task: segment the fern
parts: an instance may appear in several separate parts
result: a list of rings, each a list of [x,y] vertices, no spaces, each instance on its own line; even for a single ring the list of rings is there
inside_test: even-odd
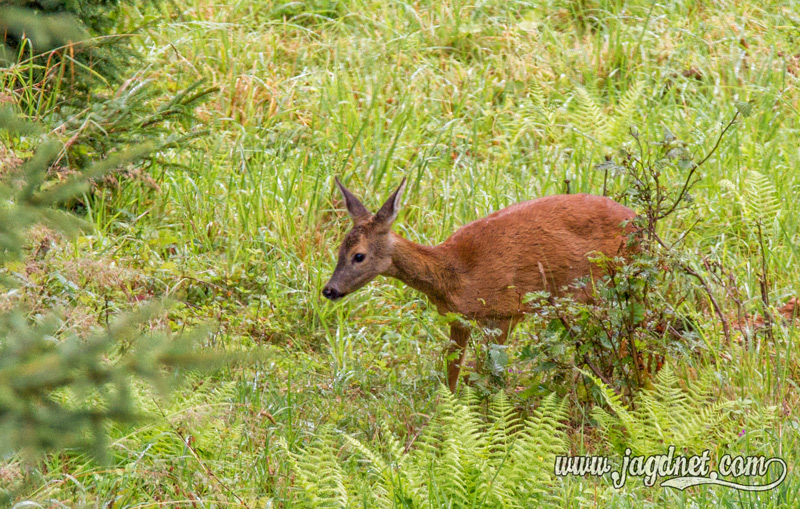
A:
[[[665,366],[656,377],[654,389],[641,391],[635,398],[632,409],[625,406],[617,395],[597,378],[585,373],[598,386],[613,414],[599,407],[594,408],[592,415],[599,425],[602,434],[609,445],[620,453],[629,447],[636,455],[660,454],[670,445],[689,451],[697,452],[708,448],[712,443],[728,443],[734,440],[740,426],[734,412],[742,403],[731,400],[718,399],[713,390],[713,373],[707,372],[694,381],[689,389],[681,389],[678,378],[669,367]]]
[[[576,88],[575,95],[579,106],[572,115],[572,120],[581,132],[590,136],[602,144],[608,144],[613,141],[627,136],[636,111],[636,107],[644,91],[644,81],[638,81],[627,89],[612,113],[608,114],[604,112],[596,93],[586,88]]]
[[[745,180],[745,191],[743,195],[744,203],[744,209],[747,217],[757,224],[764,225],[779,214],[781,210],[781,205],[777,195],[776,188],[770,180],[758,171],[749,171]]]
[[[566,436],[559,421],[566,417],[566,406],[564,400],[558,400],[554,394],[549,394],[543,401],[532,417],[526,422],[523,429],[517,438],[517,447],[512,451],[511,464],[515,466],[526,465],[526,468],[513,468],[507,475],[509,483],[514,486],[518,495],[526,502],[531,502],[541,495],[546,493],[544,487],[551,482],[550,475],[555,457],[565,452],[567,444]]]
[[[350,506],[350,498],[344,481],[345,474],[337,459],[335,451],[335,435],[330,426],[322,426],[318,430],[311,442],[300,454],[289,451],[288,445],[281,436],[278,440],[278,445],[284,452],[294,476],[294,480],[301,493],[300,499],[296,501],[300,507],[322,508],[337,507],[345,508]]]
[[[739,203],[741,215],[736,224],[737,228],[744,227],[741,234],[756,231],[766,239],[776,235],[778,223],[774,220],[782,214],[782,205],[774,184],[764,175],[757,171],[749,171],[744,179],[741,193],[734,183],[729,180],[724,179],[719,182],[720,187],[732,198],[734,203]]]
[[[619,103],[616,107],[612,119],[613,126],[611,139],[617,139],[622,136],[627,136],[636,110],[636,106],[644,91],[644,81],[638,81],[626,91]]]
[[[334,462],[335,438],[328,429],[320,431],[312,444],[298,452],[290,452],[282,441],[299,493],[300,506],[321,507],[322,502],[336,504],[346,500],[347,487],[365,492],[349,499],[355,501],[370,498],[370,507],[529,507],[552,497],[554,484],[552,470],[556,455],[564,454],[567,448],[562,421],[566,419],[565,403],[552,395],[546,398],[530,418],[521,420],[504,393],[493,396],[486,413],[474,392],[466,390],[463,399],[457,399],[443,386],[438,392],[439,402],[437,413],[408,452],[384,424],[382,428],[381,452],[351,436],[343,436],[348,448],[366,465],[366,469],[348,473]]]
[[[612,133],[612,126],[607,115],[605,115],[595,99],[585,88],[577,88],[575,94],[578,101],[578,107],[573,116],[573,120],[582,132],[590,135],[602,143],[605,143]]]
[[[114,461],[124,465],[143,479],[149,479],[152,472],[150,465],[162,458],[185,458],[189,455],[194,457],[189,463],[198,469],[197,477],[205,482],[216,484],[215,480],[206,473],[205,466],[221,477],[229,465],[219,444],[240,443],[248,436],[244,421],[230,419],[231,412],[222,410],[234,404],[237,385],[235,381],[220,381],[218,385],[210,383],[199,383],[203,378],[200,373],[187,374],[183,389],[173,389],[173,397],[166,401],[158,397],[158,392],[150,387],[142,384],[131,385],[130,397],[134,406],[153,418],[138,426],[116,423],[110,427],[108,433],[111,440],[107,447]],[[237,459],[242,464],[254,464],[259,450],[245,447],[241,450]],[[64,401],[75,396],[73,391],[60,391],[58,398]],[[192,448],[191,455],[187,448]]]
[[[530,83],[530,97],[534,105],[542,111],[547,110],[544,91],[540,84],[537,80],[532,80]]]
[[[738,191],[734,183],[727,179],[723,179],[719,181],[719,186],[727,192],[734,196],[737,202],[743,203],[744,199],[742,195]]]
[[[530,84],[528,96],[521,102],[518,108],[514,108],[506,112],[507,117],[505,130],[514,134],[510,144],[514,147],[524,140],[527,144],[533,144],[529,137],[544,138],[552,142],[560,140],[563,135],[563,129],[558,123],[559,115],[556,108],[546,100],[545,92],[539,82],[534,80]]]

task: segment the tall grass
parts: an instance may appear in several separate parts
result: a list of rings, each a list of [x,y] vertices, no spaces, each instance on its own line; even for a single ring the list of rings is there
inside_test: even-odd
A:
[[[704,168],[691,209],[662,224],[664,240],[675,241],[692,226],[681,248],[719,263],[736,277],[746,309],[760,309],[760,253],[747,201],[748,175],[758,171],[774,190],[777,207],[763,225],[770,299],[779,304],[800,293],[795,269],[800,255],[797,195],[800,184],[799,63],[796,54],[797,9],[791,2],[751,3],[570,1],[298,2],[182,0],[125,12],[120,23],[148,28],[137,44],[146,57],[144,75],[175,91],[203,77],[220,91],[196,112],[211,132],[192,147],[166,149],[151,172],[158,188],[134,182],[86,201],[95,233],[54,249],[47,261],[54,268],[79,258],[110,260],[141,275],[147,295],[167,295],[179,301],[166,320],[173,329],[210,321],[213,331],[208,340],[233,349],[264,349],[272,360],[252,368],[232,368],[211,379],[197,380],[165,410],[164,418],[136,429],[115,430],[114,465],[102,468],[81,457],[52,457],[28,475],[34,486],[23,498],[56,504],[76,501],[148,507],[170,499],[181,505],[291,505],[291,478],[275,447],[279,436],[292,448],[304,442],[323,423],[371,441],[380,421],[411,439],[424,427],[435,407],[446,325],[418,293],[383,277],[339,304],[322,301],[319,291],[334,265],[336,245],[350,224],[332,182],[337,175],[374,210],[404,175],[410,182],[395,230],[418,243],[440,243],[461,225],[520,200],[568,191],[623,195],[622,182],[593,168],[627,142],[630,124],[643,133],[660,133],[665,126],[697,150],[710,148],[737,101],[752,101],[755,114],[739,121]],[[773,429],[751,430],[768,444],[752,452],[797,461],[797,329],[778,327],[774,342],[725,344],[709,306],[699,295],[681,309],[698,323],[696,342],[684,345],[675,373],[687,381],[703,370],[715,370],[719,393],[752,400],[755,410],[777,405],[780,425]],[[779,506],[796,503],[799,485],[791,473],[779,491],[762,498],[715,487],[680,493],[637,485],[618,493],[602,481],[563,481],[557,493],[598,506]],[[585,407],[572,405],[571,449],[575,454],[602,448]],[[125,293],[110,293],[91,283],[80,289],[80,307],[90,314],[106,308],[109,296],[120,311],[137,303]],[[538,384],[537,374],[526,373],[507,383],[509,392]],[[527,414],[539,403],[536,396],[514,396],[518,409]],[[511,358],[530,339],[524,325],[512,341]],[[568,391],[574,404],[583,388],[578,379]],[[57,299],[56,289],[43,285],[40,291]],[[197,403],[198,389],[209,401]]]

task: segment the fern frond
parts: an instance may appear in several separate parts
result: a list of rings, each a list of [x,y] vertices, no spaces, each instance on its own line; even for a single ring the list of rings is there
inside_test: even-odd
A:
[[[381,453],[354,437],[345,436],[344,440],[367,467],[355,481],[346,479],[337,461],[335,436],[330,428],[320,428],[309,444],[298,451],[290,451],[283,440],[279,440],[298,491],[295,503],[302,507],[340,507],[350,501],[368,503],[370,507],[489,507],[524,508],[555,501],[552,467],[556,455],[565,454],[567,447],[562,423],[567,419],[565,402],[552,395],[545,398],[530,418],[522,421],[504,393],[493,396],[486,412],[477,395],[467,389],[459,401],[445,387],[439,389],[437,412],[412,447],[407,451],[386,426],[382,425],[382,446]]]
[[[344,439],[355,449],[360,453],[370,462],[377,473],[381,476],[389,467],[389,466],[380,455],[373,452],[372,450],[357,439],[347,434],[343,434]]]
[[[544,91],[541,86],[537,80],[532,80],[530,83],[529,94],[532,101],[534,105],[542,111],[544,111],[546,108],[545,96]]]
[[[674,445],[678,448],[697,452],[705,449],[716,439],[726,442],[735,436],[731,411],[736,403],[728,400],[715,400],[712,389],[713,379],[710,373],[702,375],[685,390],[681,388],[680,381],[667,364],[655,378],[653,389],[641,391],[633,401],[634,411],[621,404],[618,397],[607,388],[598,385],[615,416],[598,407],[594,409],[592,414],[600,426],[600,430],[609,444],[618,450],[629,448],[637,455],[650,455],[663,453],[668,445]],[[588,374],[597,385],[602,382]]]
[[[534,500],[543,504],[543,498],[547,493],[546,487],[552,485],[553,481],[551,474],[556,455],[565,455],[568,449],[563,423],[568,419],[565,400],[559,400],[553,393],[542,400],[540,405],[526,423],[519,435],[515,449],[512,451],[511,462],[514,467],[507,474],[509,484],[515,486],[515,491],[525,506],[535,505]]]
[[[622,402],[621,397],[594,375],[583,370],[579,370],[582,374],[590,379],[599,388],[602,395],[607,404],[616,415],[614,422],[627,430],[634,429],[637,433],[639,429],[635,424],[638,420],[636,415],[632,413],[628,407]],[[602,421],[610,422],[611,418],[609,414],[605,420],[600,407],[593,408],[593,417]],[[635,440],[638,438],[635,434],[631,438]]]
[[[604,142],[611,135],[612,131],[608,118],[602,111],[599,105],[585,88],[579,87],[574,91],[578,102],[578,108],[572,117],[573,121],[583,133],[589,134],[599,141]]]
[[[522,424],[517,416],[505,393],[501,391],[494,396],[490,402],[489,411],[493,421],[492,426],[488,429],[492,460],[497,462],[507,455],[518,433],[522,427]]]
[[[310,443],[300,454],[290,451],[284,439],[279,439],[278,445],[282,449],[294,475],[296,486],[300,488],[299,492],[300,500],[297,501],[300,506],[317,508],[322,507],[349,507],[349,495],[344,481],[345,475],[335,453],[335,437],[330,426],[321,426]]]
[[[644,90],[645,82],[640,80],[635,83],[629,88],[628,88],[616,107],[612,119],[613,126],[612,131],[613,137],[625,135],[628,133],[633,120],[637,105],[641,97]]]
[[[759,172],[753,170],[748,172],[745,182],[745,191],[744,195],[745,211],[749,219],[759,224],[764,225],[768,223],[781,212],[781,204],[778,198],[777,191],[773,183],[765,176]]]

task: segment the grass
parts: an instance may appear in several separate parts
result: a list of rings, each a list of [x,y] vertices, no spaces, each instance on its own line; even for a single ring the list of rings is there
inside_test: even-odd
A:
[[[195,113],[210,133],[187,147],[166,150],[151,172],[156,187],[134,179],[115,189],[98,189],[85,212],[95,231],[76,240],[58,239],[43,260],[30,260],[29,288],[19,297],[41,307],[60,308],[66,327],[87,330],[151,297],[169,296],[177,301],[162,323],[174,329],[211,324],[206,347],[267,352],[271,360],[248,367],[234,366],[208,377],[188,373],[185,388],[159,407],[146,387],[136,397],[156,418],[135,428],[111,429],[112,465],[101,466],[78,454],[52,455],[25,473],[12,457],[0,472],[26,488],[18,498],[53,507],[75,504],[125,506],[292,506],[291,478],[276,440],[298,448],[323,424],[370,442],[382,423],[411,441],[434,414],[447,326],[424,297],[384,277],[338,304],[323,301],[319,291],[333,269],[338,241],[350,226],[332,181],[337,176],[375,210],[404,175],[410,181],[395,231],[419,243],[438,244],[463,224],[517,201],[565,191],[603,193],[604,175],[592,167],[630,141],[628,125],[657,137],[665,126],[700,153],[709,150],[738,101],[752,101],[754,114],[740,120],[702,170],[702,180],[693,193],[694,206],[661,224],[664,239],[675,241],[699,218],[683,242],[685,252],[717,262],[735,275],[747,310],[760,309],[759,264],[750,175],[763,174],[778,208],[763,220],[771,302],[779,304],[800,293],[796,272],[800,247],[797,202],[800,175],[797,10],[792,2],[738,3],[580,1],[518,2],[377,2],[372,0],[288,2],[179,0],[123,13],[121,31],[144,27],[137,43],[144,56],[142,74],[172,92],[202,78],[220,90]],[[643,487],[638,479],[619,492],[603,480],[564,480],[554,489],[566,505],[780,507],[798,505],[797,381],[800,346],[796,329],[778,327],[775,343],[724,344],[719,325],[699,292],[683,311],[698,320],[700,338],[672,362],[678,376],[690,381],[696,372],[713,370],[720,394],[751,400],[755,414],[776,406],[777,425],[750,431],[735,448],[785,459],[791,471],[779,490],[757,495],[713,486],[683,492]],[[583,399],[583,381],[563,389],[570,402],[570,449],[573,455],[603,450]],[[516,332],[508,355],[523,374],[511,375],[504,386],[521,412],[531,413],[540,399],[515,393],[515,387],[547,382],[545,376],[527,373],[517,354],[530,340],[530,324]],[[610,195],[624,194],[622,179],[608,181]],[[46,109],[53,100],[40,94],[35,103]]]

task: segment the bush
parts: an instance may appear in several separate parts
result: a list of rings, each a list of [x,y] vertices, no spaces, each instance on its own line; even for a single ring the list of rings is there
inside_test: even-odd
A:
[[[39,2],[24,0],[13,6],[0,7],[0,29],[6,42],[0,45],[0,87],[11,95],[0,99],[14,101],[29,117],[41,119],[60,133],[64,142],[61,156],[56,158],[58,170],[83,170],[94,161],[106,157],[122,147],[152,142],[151,153],[143,158],[152,163],[159,151],[178,146],[186,148],[188,141],[206,132],[196,127],[194,108],[216,89],[203,87],[200,80],[168,94],[146,72],[133,72],[133,65],[137,60],[129,35],[115,33],[120,0],[95,0]]]
[[[109,422],[128,422],[142,418],[131,398],[131,388],[137,379],[147,381],[165,392],[178,369],[214,365],[225,358],[212,354],[199,355],[191,351],[197,332],[179,337],[149,332],[143,327],[162,307],[156,304],[113,322],[106,329],[84,337],[59,333],[61,321],[57,314],[33,315],[26,309],[19,307],[0,314],[0,433],[3,437],[0,448],[2,458],[21,452],[31,460],[44,452],[77,448],[103,460],[106,456],[105,440]],[[58,184],[47,183],[47,170],[58,151],[58,144],[44,139],[28,160],[5,170],[0,181],[0,289],[12,292],[19,282],[10,266],[22,260],[28,233],[36,224],[46,224],[49,228],[67,234],[74,234],[86,228],[86,223],[55,207],[88,187],[90,179],[101,177],[121,165],[135,161],[147,154],[147,147],[124,151],[88,168],[86,172]],[[0,136],[14,141],[22,134],[35,137],[39,129],[6,110],[0,111]],[[0,491],[0,500],[10,501],[14,493]]]
[[[679,311],[682,303],[691,298],[698,288],[690,276],[700,281],[700,288],[714,305],[717,316],[725,324],[725,317],[708,284],[700,273],[692,268],[691,260],[700,258],[679,250],[680,240],[669,244],[660,237],[659,226],[663,220],[677,212],[692,206],[691,191],[698,181],[698,170],[718,148],[723,137],[739,115],[738,111],[723,129],[713,148],[696,163],[685,144],[666,129],[661,140],[646,140],[634,129],[630,129],[634,148],[622,148],[614,158],[608,157],[595,168],[606,173],[605,180],[620,178],[625,190],[622,197],[639,213],[633,222],[637,230],[636,238],[629,239],[631,253],[627,259],[598,256],[593,260],[604,275],[593,283],[592,302],[579,303],[567,298],[554,298],[544,291],[528,295],[526,300],[535,310],[541,329],[532,343],[523,350],[522,359],[533,362],[536,371],[549,374],[556,387],[564,382],[571,368],[587,367],[595,377],[631,404],[638,389],[652,386],[652,378],[661,368],[665,357],[691,350],[699,342],[692,322]]]

